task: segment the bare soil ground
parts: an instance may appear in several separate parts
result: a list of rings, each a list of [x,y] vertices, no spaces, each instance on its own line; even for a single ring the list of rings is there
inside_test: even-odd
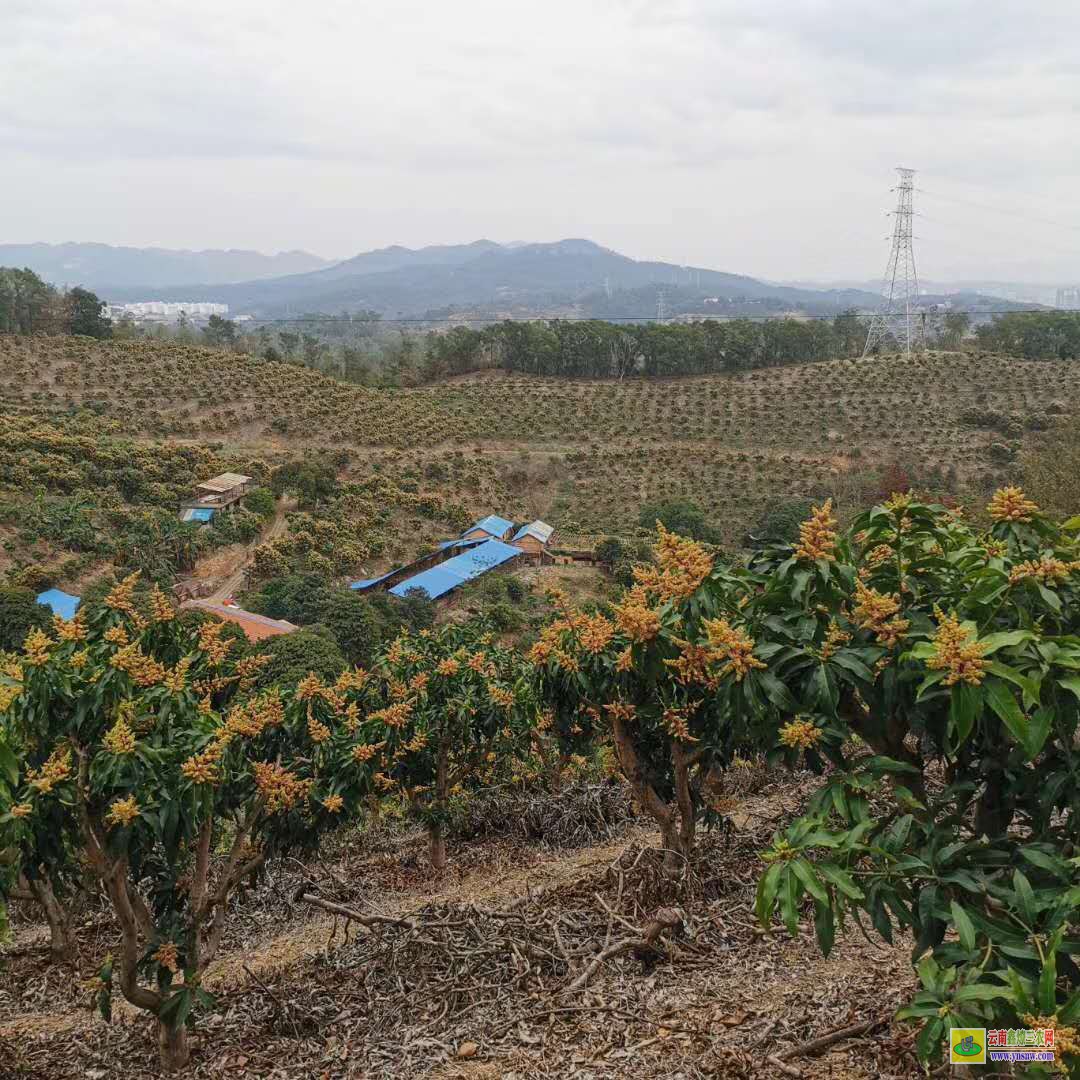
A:
[[[778,926],[766,935],[755,924],[752,908],[760,851],[776,828],[797,811],[816,781],[785,779],[741,800],[726,834],[705,837],[699,858],[676,886],[658,873],[652,828],[631,819],[589,846],[568,850],[496,836],[454,844],[449,871],[435,878],[424,862],[422,836],[381,829],[338,837],[336,850],[310,866],[279,862],[261,887],[239,900],[223,955],[205,980],[222,1007],[199,1020],[193,1040],[192,1077],[267,1078],[557,1078],[839,1077],[852,1079],[919,1076],[908,1033],[891,1026],[888,1019],[912,983],[906,943],[869,945],[853,927],[823,959],[808,928],[794,939]],[[123,1076],[128,1080],[158,1076],[149,1021],[119,1006],[109,1027],[88,1011],[79,975],[49,965],[44,930],[19,912],[15,943],[0,955],[0,1076],[55,1080]],[[633,938],[664,906],[677,908],[681,923],[654,951],[637,948],[596,964],[601,949]],[[304,890],[353,909],[412,919],[410,926],[359,927],[296,900]],[[111,923],[92,906],[80,926],[84,976],[92,972],[111,943]],[[801,1043],[852,1024],[879,1020],[880,1024],[859,1037],[840,1040],[818,1055],[789,1055]]]

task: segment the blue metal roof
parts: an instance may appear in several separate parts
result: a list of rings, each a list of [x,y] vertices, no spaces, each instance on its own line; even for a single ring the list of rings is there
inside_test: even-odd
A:
[[[37,599],[38,603],[48,606],[53,612],[68,620],[74,617],[81,603],[81,598],[64,592],[58,589],[53,588],[38,594]]]
[[[495,537],[501,538],[509,530],[513,528],[513,522],[496,515],[490,515],[477,522],[463,533],[463,536],[470,532],[479,529],[484,531]]]
[[[449,548],[460,547],[464,548],[486,542],[481,538],[476,538],[467,540],[463,539],[458,539],[439,542],[438,547],[441,551]]]
[[[461,585],[522,554],[520,549],[496,540],[488,540],[475,547],[400,583],[389,590],[394,595],[404,597],[411,589],[419,589],[425,592],[430,599],[435,599]]]
[[[371,588],[392,575],[397,571],[392,570],[379,577],[371,579],[362,579],[350,584],[351,589],[359,591],[364,591]]]

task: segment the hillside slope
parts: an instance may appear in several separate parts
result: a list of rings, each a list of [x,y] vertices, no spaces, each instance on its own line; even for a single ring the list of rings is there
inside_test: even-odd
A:
[[[375,390],[344,384],[301,367],[189,346],[58,339],[0,340],[0,403],[8,413],[65,414],[80,407],[119,421],[127,432],[176,440],[222,443],[229,454],[296,454],[308,449],[349,452],[354,476],[377,471],[425,489],[459,488],[469,506],[498,497],[546,514],[557,524],[585,531],[626,530],[635,524],[639,507],[660,497],[685,496],[700,502],[731,541],[737,541],[771,500],[832,495],[851,501],[860,498],[883,465],[897,463],[923,481],[981,492],[1009,475],[1016,453],[1034,436],[1029,432],[1080,406],[1080,369],[1075,365],[949,354],[904,360],[842,361],[682,380],[575,383],[495,374],[417,389]]]

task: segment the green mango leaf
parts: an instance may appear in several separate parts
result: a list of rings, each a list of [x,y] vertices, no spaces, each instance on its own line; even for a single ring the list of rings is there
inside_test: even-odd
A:
[[[1029,881],[1018,868],[1013,875],[1013,883],[1014,889],[1019,899],[1022,912],[1028,924],[1029,928],[1033,927],[1037,919],[1039,908]]]
[[[818,944],[823,956],[827,958],[831,953],[835,939],[835,924],[833,911],[831,905],[815,902],[815,931]]]
[[[959,1005],[979,1001],[1004,1000],[1013,1000],[1013,993],[1009,988],[996,984],[977,982],[962,987],[954,994],[952,1002]]]
[[[982,696],[979,688],[962,683],[952,687],[950,707],[950,725],[953,738],[953,753],[962,747],[970,735],[976,720],[982,711]]]
[[[819,863],[814,865],[818,874],[832,885],[841,893],[851,899],[856,900],[863,899],[865,895],[846,871],[830,863]]]
[[[1040,976],[1038,992],[1040,1009],[1043,1015],[1051,1016],[1055,1013],[1057,1006],[1057,997],[1056,984],[1057,980],[1056,953],[1049,950]]]
[[[760,924],[766,928],[770,925],[772,911],[780,883],[781,875],[786,868],[784,863],[777,862],[772,864],[759,880],[756,897],[755,906],[756,915]]]
[[[956,929],[962,945],[968,951],[974,950],[976,946],[976,936],[974,926],[968,914],[954,899],[951,903],[952,920]]]
[[[804,858],[799,857],[792,861],[792,869],[808,892],[814,899],[823,904],[829,904],[829,896],[827,891],[821,883],[810,863]]]
[[[1008,729],[1016,741],[1025,748],[1031,736],[1028,719],[1021,711],[1009,689],[999,680],[992,680],[983,685],[986,701]]]
[[[993,633],[988,635],[980,640],[980,644],[983,648],[983,655],[988,656],[1003,647],[1014,646],[1028,640],[1033,640],[1035,636],[1030,630],[1014,630]]]
[[[1022,696],[1025,708],[1031,709],[1038,705],[1040,696],[1041,678],[1033,678],[1025,676],[1013,668],[997,661],[991,661],[986,669],[1000,678],[1010,682],[1022,689]]]

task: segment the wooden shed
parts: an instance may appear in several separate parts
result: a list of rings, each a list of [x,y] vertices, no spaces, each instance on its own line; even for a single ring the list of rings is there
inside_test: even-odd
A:
[[[554,533],[553,527],[541,521],[537,520],[521,527],[515,534],[511,543],[536,561],[541,561],[548,554],[550,542]]]

